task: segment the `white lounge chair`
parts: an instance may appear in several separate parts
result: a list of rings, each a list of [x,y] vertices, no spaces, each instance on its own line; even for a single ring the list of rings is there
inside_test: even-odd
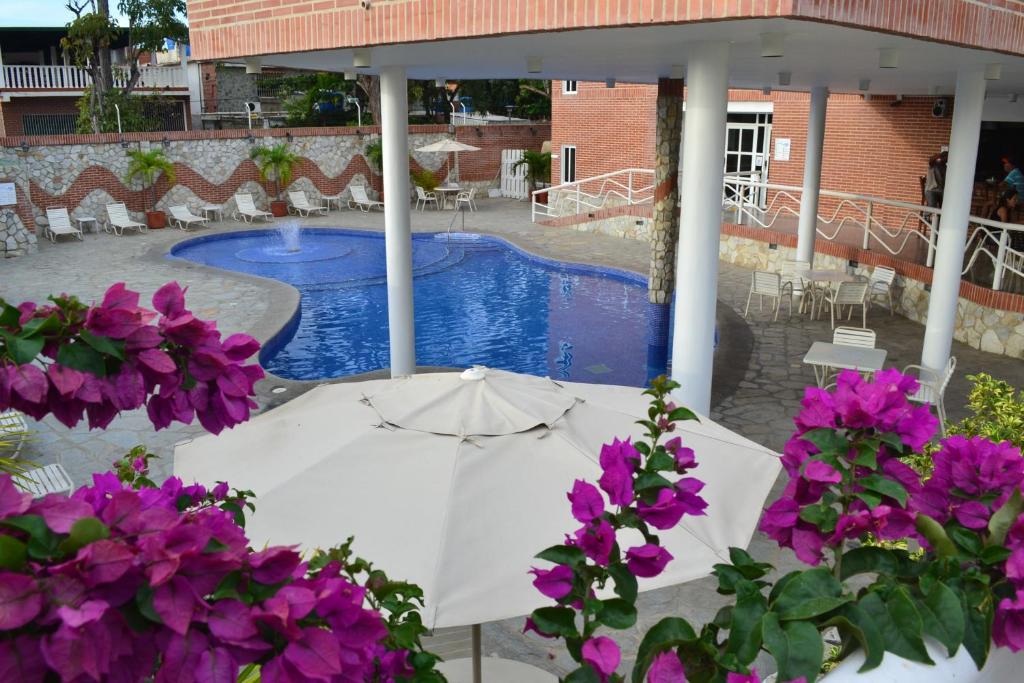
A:
[[[177,225],[182,231],[187,231],[191,224],[196,223],[204,225],[208,222],[208,218],[192,214],[189,208],[183,205],[169,206],[171,217],[170,223]]]
[[[57,463],[20,472],[12,478],[14,485],[37,498],[53,493],[70,493],[73,487],[70,477],[61,464]],[[7,450],[0,450],[0,454],[16,460],[27,437],[28,428],[22,413],[12,410],[0,413],[0,441],[7,445]]]
[[[372,200],[368,197],[365,186],[360,185],[353,185],[349,187],[351,196],[348,204],[350,208],[358,208],[364,212],[368,212],[372,209],[377,208],[383,210],[384,206],[383,202]]]
[[[868,295],[869,301],[881,297],[888,300],[890,315],[894,315],[894,309],[892,292],[893,284],[896,274],[895,270],[891,268],[883,266],[876,266],[873,270],[868,281],[869,283]]]
[[[467,191],[461,191],[456,195],[455,204],[455,209],[458,210],[460,205],[464,205],[469,207],[471,211],[476,211],[475,198],[476,188],[471,188]]]
[[[4,449],[11,452],[6,454],[0,449],[0,454],[13,459],[17,458],[26,439],[27,425],[22,413],[15,410],[8,410],[0,413],[0,443],[4,444]]]
[[[416,202],[416,208],[421,211],[423,211],[429,203],[433,203],[438,210],[439,208],[437,193],[425,191],[423,187],[416,185],[416,191],[417,195]]]
[[[908,400],[918,403],[931,405],[935,406],[940,423],[940,433],[944,438],[946,434],[946,414],[944,404],[944,393],[950,382],[955,371],[957,360],[955,356],[951,356],[944,370],[938,371],[918,365],[907,365],[903,370],[903,374],[910,374],[910,370],[916,370],[919,384],[919,389],[913,396],[908,396]]]
[[[124,203],[114,203],[106,205],[106,209],[109,221],[104,226],[105,231],[113,231],[115,235],[122,236],[125,229],[133,229],[139,232],[143,232],[147,231],[147,226],[143,223],[132,220]]]
[[[232,216],[237,220],[241,219],[243,222],[252,223],[257,218],[262,218],[269,222],[273,218],[270,212],[259,210],[255,205],[253,197],[250,193],[240,193],[235,195],[236,208]]]
[[[45,232],[52,242],[56,243],[56,238],[60,235],[74,235],[80,240],[84,240],[83,234],[80,228],[76,228],[71,222],[67,209],[64,207],[47,207],[46,212],[48,223]]]
[[[774,299],[773,309],[774,313],[774,320],[777,320],[783,297],[789,297],[789,316],[792,317],[793,305],[793,288],[791,282],[783,282],[779,273],[756,271],[752,275],[751,285],[744,314],[744,319],[748,315],[752,297],[756,294],[759,298],[759,310],[763,310],[763,297]]]
[[[310,203],[304,191],[289,191],[288,193],[291,204],[290,209],[298,213],[299,215],[308,217],[312,212],[317,212],[325,215],[327,212],[327,207],[323,205],[318,206]]]

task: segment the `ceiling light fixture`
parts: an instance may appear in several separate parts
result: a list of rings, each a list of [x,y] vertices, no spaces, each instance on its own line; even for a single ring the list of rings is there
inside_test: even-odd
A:
[[[761,91],[763,95],[767,96],[771,94],[772,90],[771,86],[764,86]]]
[[[614,78],[606,78],[605,85],[606,83],[606,88],[612,89],[616,87],[616,79]]]
[[[260,58],[256,57],[245,58],[245,74],[260,74],[262,69]]]
[[[993,63],[991,64],[987,64],[985,68],[985,79],[991,81],[1000,80],[1001,76],[1002,65],[998,63]]]
[[[360,48],[353,51],[353,66],[356,68],[369,68],[371,65],[371,50],[368,48]]]
[[[879,68],[888,69],[894,69],[899,67],[899,52],[894,48],[881,48],[879,51]]]
[[[353,71],[345,71],[343,74],[344,80],[351,81],[356,80],[357,74]]]
[[[789,86],[791,82],[791,72],[783,71],[778,73],[778,84],[781,86]]]
[[[871,83],[870,79],[860,79],[858,86],[859,91],[868,91],[870,87],[870,83]]]
[[[527,56],[527,72],[531,74],[541,73],[543,70],[543,58],[538,56]]]
[[[761,58],[779,58],[784,56],[784,34],[780,33],[762,33],[760,37],[761,39]]]

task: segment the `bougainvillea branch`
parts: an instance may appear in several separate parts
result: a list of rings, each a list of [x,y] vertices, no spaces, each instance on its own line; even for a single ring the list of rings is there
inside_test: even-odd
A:
[[[260,349],[257,341],[246,334],[235,334],[223,339],[214,322],[198,319],[185,307],[184,290],[172,281],[153,294],[154,311],[139,306],[139,295],[119,283],[110,287],[99,305],[87,306],[72,296],[51,297],[47,306],[26,302],[15,307],[0,300],[0,412],[12,407],[38,419],[50,414],[70,428],[86,416],[90,428],[105,428],[120,412],[145,407],[155,429],[163,429],[175,421],[190,424],[195,417],[209,432],[216,433],[247,420],[254,407],[254,384],[265,375],[259,365],[244,363]]]

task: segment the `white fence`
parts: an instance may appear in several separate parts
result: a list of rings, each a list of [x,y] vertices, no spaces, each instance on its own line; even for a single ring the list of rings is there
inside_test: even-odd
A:
[[[501,167],[500,184],[502,197],[517,199],[525,199],[528,195],[528,188],[527,169],[525,164],[517,165],[524,155],[524,150],[502,150],[501,157]]]
[[[649,169],[629,168],[559,185],[532,192],[532,217],[535,222],[537,215],[552,217],[586,213],[612,206],[649,204],[653,202],[653,171]],[[546,203],[538,200],[546,193],[548,199]]]
[[[88,71],[84,69],[72,66],[41,66],[5,65],[0,68],[0,89],[13,90],[84,90],[93,83]],[[143,67],[136,88],[150,90],[166,88],[179,89],[188,89],[185,71],[177,66],[171,67]],[[129,79],[129,69],[122,67],[114,67],[113,74],[115,87],[125,87]]]

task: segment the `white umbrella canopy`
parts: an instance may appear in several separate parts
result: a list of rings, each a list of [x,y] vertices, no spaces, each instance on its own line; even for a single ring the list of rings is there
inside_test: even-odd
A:
[[[580,525],[572,519],[566,493],[578,477],[596,482],[601,473],[598,458],[601,446],[615,437],[640,436],[643,430],[634,421],[646,415],[647,401],[637,388],[569,383],[494,370],[476,370],[463,373],[426,374],[407,378],[323,386],[219,436],[205,436],[175,448],[175,473],[187,481],[210,483],[221,480],[256,493],[256,511],[246,529],[254,545],[300,543],[305,549],[333,546],[354,533],[356,551],[395,578],[419,583],[425,594],[424,624],[430,628],[469,625],[524,615],[549,602],[533,588],[528,571],[537,552],[558,542]],[[706,517],[684,517],[679,525],[658,535],[675,558],[658,578],[640,580],[641,591],[676,584],[707,575],[715,563],[728,561],[728,546],[746,547],[780,467],[778,455],[705,419],[679,424],[677,433],[696,453],[699,465],[694,474],[708,483],[702,494],[709,504]]]
[[[460,142],[451,138],[445,138],[436,142],[416,149],[416,151],[438,153],[455,153],[455,163],[454,174],[457,182],[459,176],[459,169],[458,156],[459,152],[470,152],[479,151],[480,148]]]

